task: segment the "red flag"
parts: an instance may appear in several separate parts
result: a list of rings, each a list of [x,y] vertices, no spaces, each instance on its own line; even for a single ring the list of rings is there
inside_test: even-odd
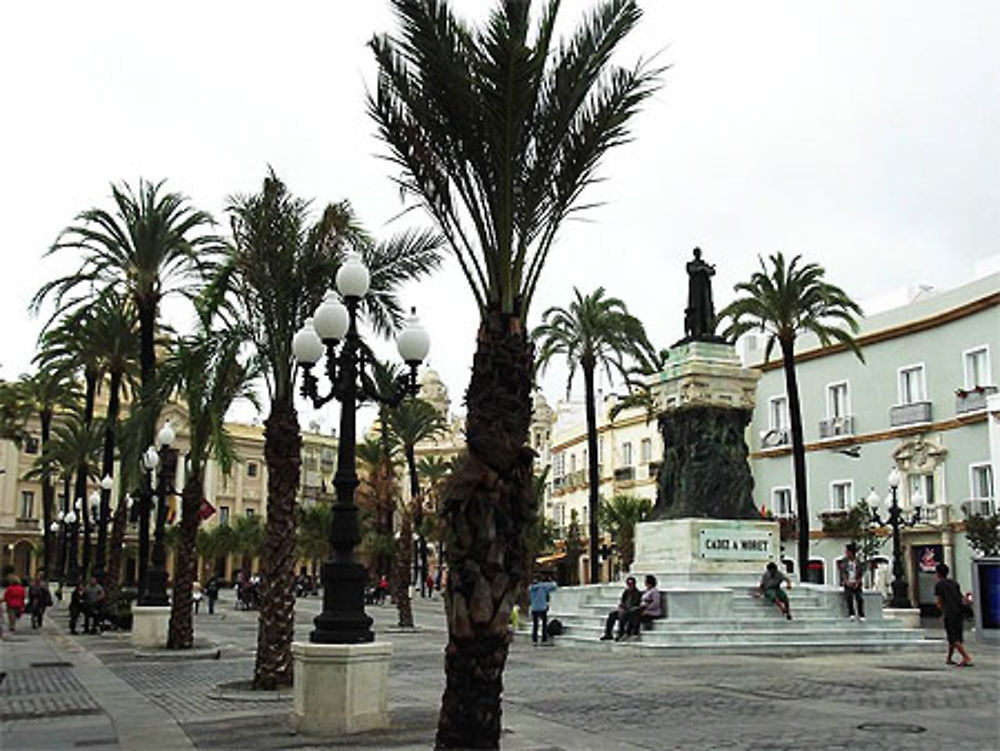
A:
[[[207,499],[203,498],[200,505],[198,514],[199,520],[203,521],[211,517],[216,512],[215,508]]]

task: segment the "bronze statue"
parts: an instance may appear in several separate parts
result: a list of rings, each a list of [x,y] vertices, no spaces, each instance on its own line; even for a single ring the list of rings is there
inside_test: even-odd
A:
[[[716,341],[715,330],[716,321],[712,297],[711,278],[715,273],[715,266],[702,261],[702,251],[697,247],[693,250],[694,260],[686,264],[689,281],[688,305],[685,311],[685,336],[687,341]]]

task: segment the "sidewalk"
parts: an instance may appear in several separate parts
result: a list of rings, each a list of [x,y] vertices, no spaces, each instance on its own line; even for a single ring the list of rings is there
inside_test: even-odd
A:
[[[1000,650],[969,641],[978,666],[970,669],[947,668],[938,654],[814,655],[794,659],[708,655],[649,658],[533,648],[526,634],[519,633],[512,644],[504,678],[502,749],[506,751],[622,751],[634,749],[798,749],[802,751],[831,748],[987,750],[997,749],[1000,732],[999,700]],[[184,749],[431,749],[443,685],[444,614],[440,599],[414,601],[415,631],[396,631],[394,606],[370,606],[378,640],[393,643],[389,690],[390,729],[324,741],[294,734],[287,725],[288,701],[231,701],[212,696],[218,684],[252,676],[257,613],[237,610],[224,596],[215,615],[198,614],[195,633],[221,647],[220,660],[136,659],[125,634],[69,636],[65,628],[65,611],[53,610],[43,631],[32,632],[26,618],[15,635],[5,635],[0,662],[9,675],[0,687],[0,747],[15,749],[123,749],[145,751]],[[306,638],[321,602],[308,597],[296,604],[296,638]],[[780,715],[780,737],[775,737],[775,714]]]

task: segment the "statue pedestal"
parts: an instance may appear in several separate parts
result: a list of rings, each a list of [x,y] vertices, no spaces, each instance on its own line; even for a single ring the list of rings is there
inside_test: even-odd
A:
[[[768,561],[778,561],[780,550],[780,530],[776,521],[687,518],[639,523],[636,528],[635,558],[630,570],[637,575],[652,573],[660,580],[661,586],[708,585],[727,586],[756,585]]]
[[[670,348],[663,370],[646,381],[654,393],[659,412],[666,412],[692,406],[710,406],[736,408],[752,411],[755,405],[756,385],[761,376],[759,370],[743,368],[733,345],[723,342],[691,341],[677,344]]]
[[[169,621],[171,610],[170,606],[143,606],[133,605],[131,609],[133,618],[130,642],[135,648],[166,648],[168,639]]]
[[[356,733],[388,727],[387,684],[392,645],[388,641],[359,644],[320,644],[308,642],[293,642],[293,707],[290,717],[291,724],[297,732],[316,735],[338,735]]]

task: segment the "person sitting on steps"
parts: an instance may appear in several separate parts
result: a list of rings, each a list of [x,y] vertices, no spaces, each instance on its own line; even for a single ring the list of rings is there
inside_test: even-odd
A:
[[[657,578],[651,574],[647,574],[644,581],[646,589],[641,594],[639,617],[635,623],[632,633],[636,638],[640,638],[640,625],[650,625],[652,620],[663,616],[662,603],[662,594],[657,587]]]
[[[617,621],[619,625],[616,641],[620,641],[632,632],[632,622],[636,624],[635,628],[637,629],[641,602],[641,595],[636,586],[636,580],[633,575],[626,578],[626,587],[622,594],[617,608],[608,614],[605,626],[605,631],[600,640],[612,640],[612,631]]]
[[[762,596],[777,607],[787,620],[793,620],[790,611],[788,595],[781,587],[782,582],[786,583],[789,589],[792,585],[790,580],[783,572],[779,571],[777,564],[772,561],[767,564],[766,569],[760,581],[758,589]]]

